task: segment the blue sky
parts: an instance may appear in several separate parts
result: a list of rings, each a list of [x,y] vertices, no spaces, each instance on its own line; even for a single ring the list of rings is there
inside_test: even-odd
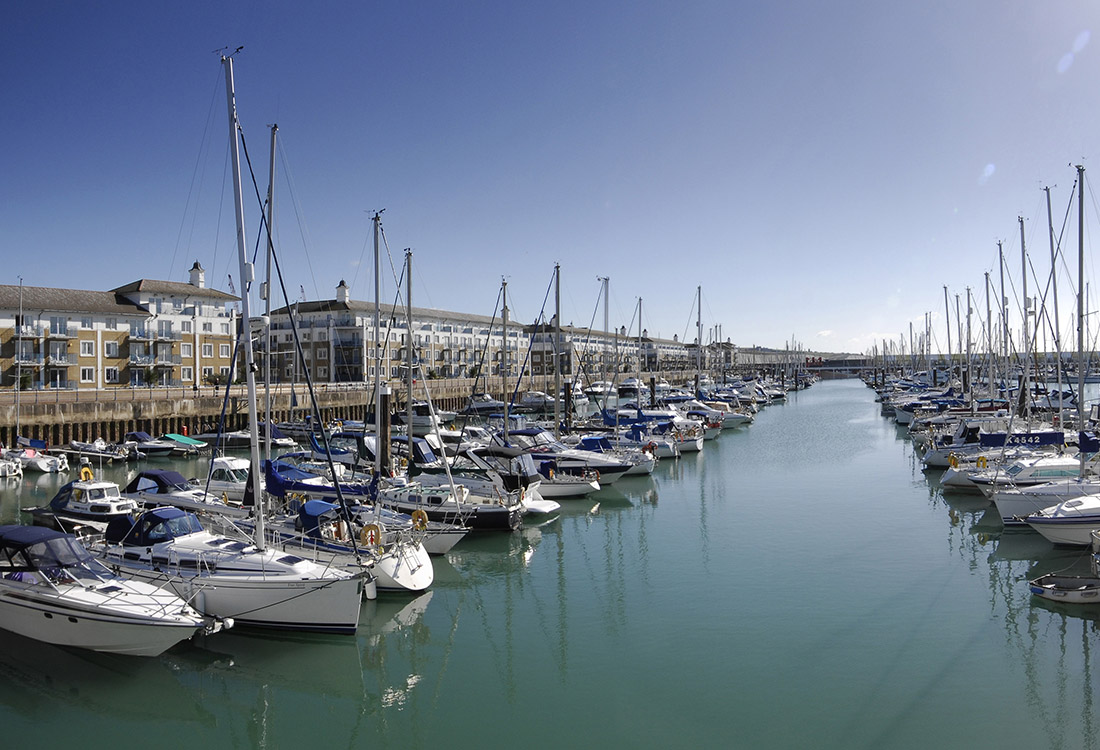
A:
[[[703,286],[702,323],[738,344],[780,346],[793,338],[809,349],[862,352],[933,314],[937,344],[945,345],[943,285],[952,299],[973,286],[976,310],[984,315],[984,271],[997,272],[997,240],[1003,240],[1014,288],[1019,289],[1020,215],[1038,275],[1050,270],[1044,186],[1051,186],[1057,224],[1067,209],[1076,163],[1098,169],[1100,50],[1090,34],[1100,6],[1084,0],[940,2],[640,2],[466,2],[6,3],[0,28],[0,57],[6,103],[0,112],[4,151],[0,217],[5,283],[105,290],[142,277],[183,280],[196,258],[218,289],[237,279],[222,67],[215,49],[245,47],[235,58],[238,109],[261,191],[266,193],[269,125],[278,122],[277,246],[292,295],[329,299],[342,278],[359,300],[373,297],[369,215],[380,208],[394,265],[408,246],[414,250],[414,304],[492,315],[502,277],[508,278],[513,316],[528,323],[539,314],[555,263],[561,263],[563,321],[602,327],[597,276],[610,276],[612,325],[631,325],[639,296],[650,334],[695,338],[695,288]],[[260,213],[251,198],[245,207],[253,242]],[[1071,293],[1068,278],[1060,290],[1064,318]],[[387,260],[383,296],[394,296]],[[1095,201],[1089,199],[1086,221],[1096,222]],[[1076,254],[1075,227],[1066,248]]]

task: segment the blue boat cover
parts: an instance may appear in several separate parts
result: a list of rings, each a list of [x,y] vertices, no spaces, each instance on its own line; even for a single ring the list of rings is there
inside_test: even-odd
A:
[[[321,538],[320,525],[325,516],[335,515],[340,506],[321,500],[309,500],[301,505],[298,514],[302,529],[308,536],[319,539]]]

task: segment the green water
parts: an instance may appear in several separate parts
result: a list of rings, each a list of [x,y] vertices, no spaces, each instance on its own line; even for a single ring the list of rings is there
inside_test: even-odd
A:
[[[856,381],[823,382],[759,413],[755,425],[707,442],[701,454],[659,465],[652,478],[626,478],[541,526],[465,541],[436,563],[436,582],[426,595],[368,602],[356,637],[274,636],[231,631],[177,647],[158,659],[113,657],[70,651],[0,635],[0,723],[10,744],[36,739],[104,746],[204,747],[640,747],[853,748],[1094,747],[1095,723],[1091,662],[1100,611],[1059,608],[1032,600],[1025,581],[1038,572],[1087,565],[1080,552],[1055,549],[1031,532],[1002,533],[974,497],[943,497],[933,476],[925,476],[903,432],[881,416],[872,392]],[[31,476],[0,487],[0,518],[10,522],[23,507],[49,499],[58,480]],[[199,462],[178,467],[189,477],[202,472]]]

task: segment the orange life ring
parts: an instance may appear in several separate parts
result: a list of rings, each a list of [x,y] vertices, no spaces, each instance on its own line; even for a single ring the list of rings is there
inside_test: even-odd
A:
[[[426,529],[428,524],[428,517],[425,510],[421,509],[415,509],[412,515],[413,528],[418,531],[422,531]]]

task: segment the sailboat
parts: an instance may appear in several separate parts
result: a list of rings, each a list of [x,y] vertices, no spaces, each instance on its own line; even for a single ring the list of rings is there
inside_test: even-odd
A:
[[[354,572],[320,564],[265,546],[263,499],[257,483],[253,483],[251,505],[256,509],[254,538],[244,539],[206,531],[194,514],[169,506],[146,511],[136,519],[112,520],[97,551],[101,558],[134,579],[165,584],[206,615],[232,618],[239,624],[271,628],[352,634],[356,631],[362,597],[374,593],[374,583],[366,567]],[[244,286],[241,297],[243,319],[248,322],[242,332],[247,388],[251,457],[252,465],[259,466],[258,412],[250,311],[249,288],[254,271],[246,256],[237,117],[234,97],[232,56],[221,58],[225,69],[233,170],[239,263]]]

